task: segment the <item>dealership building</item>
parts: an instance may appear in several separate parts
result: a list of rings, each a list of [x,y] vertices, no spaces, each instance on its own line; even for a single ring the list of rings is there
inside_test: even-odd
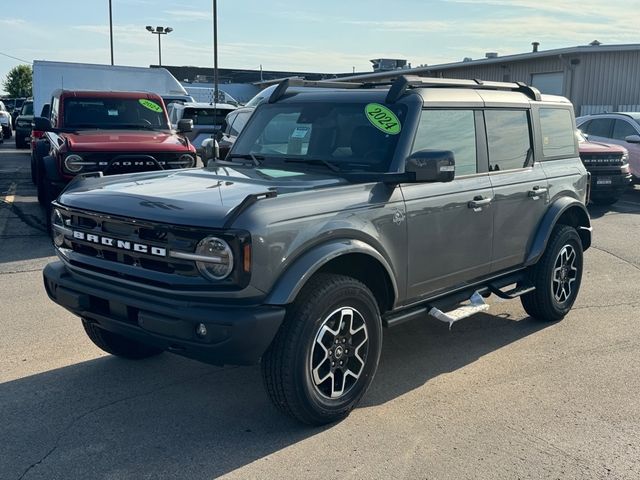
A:
[[[612,45],[604,45],[595,41],[588,45],[542,51],[538,50],[538,43],[533,43],[533,51],[517,55],[500,56],[496,53],[487,53],[485,58],[476,60],[467,57],[461,62],[427,66],[406,70],[407,73],[436,77],[476,79],[496,81],[523,82],[535,86],[544,93],[557,94],[569,98],[574,105],[576,114],[581,115],[609,111],[640,111],[640,44]]]

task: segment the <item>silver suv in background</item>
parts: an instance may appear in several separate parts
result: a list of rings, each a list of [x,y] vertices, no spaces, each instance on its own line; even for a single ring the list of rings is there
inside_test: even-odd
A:
[[[589,115],[578,117],[576,121],[577,126],[584,134],[588,135],[589,140],[604,142],[619,145],[624,147],[628,150],[629,156],[628,160],[631,174],[633,175],[635,183],[640,181],[640,112],[619,112],[615,113],[606,113]]]
[[[167,110],[170,121],[174,129],[177,127],[179,121],[185,119],[191,119],[193,122],[193,130],[185,135],[195,147],[199,155],[203,155],[202,143],[205,139],[210,138],[223,128],[226,116],[237,108],[235,105],[221,103],[215,104],[196,102],[188,102],[182,103],[172,102],[167,105]]]

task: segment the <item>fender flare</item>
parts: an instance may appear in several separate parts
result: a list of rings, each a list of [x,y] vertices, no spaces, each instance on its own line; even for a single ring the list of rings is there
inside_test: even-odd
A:
[[[392,268],[385,258],[372,246],[362,241],[353,239],[337,239],[316,246],[299,256],[282,274],[267,297],[265,303],[272,305],[284,305],[292,303],[304,285],[316,272],[330,261],[347,254],[358,253],[367,255],[382,265],[388,275],[393,288],[394,299],[398,299],[398,286]]]
[[[553,229],[563,215],[571,210],[575,212],[576,225],[575,226],[581,238],[584,250],[588,249],[591,244],[591,233],[592,229],[589,215],[585,205],[577,199],[569,197],[562,197],[554,202],[548,209],[538,227],[537,231],[526,258],[525,265],[529,266],[536,263],[543,254],[545,250]]]
[[[44,170],[49,181],[54,182],[61,181],[60,174],[58,170],[58,165],[55,157],[47,155],[42,158],[43,171]]]

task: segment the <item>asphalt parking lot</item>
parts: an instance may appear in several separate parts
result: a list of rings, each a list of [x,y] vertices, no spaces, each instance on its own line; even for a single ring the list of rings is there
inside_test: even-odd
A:
[[[85,337],[78,319],[48,300],[42,286],[41,270],[54,254],[44,231],[44,223],[29,175],[29,153],[14,150],[12,139],[0,147],[0,479],[165,479],[259,478],[586,479],[640,479],[640,314],[640,186],[610,209],[592,208],[595,246],[586,252],[582,291],[572,312],[561,323],[541,324],[528,318],[518,301],[504,302],[492,298],[489,312],[456,323],[450,332],[446,324],[427,319],[386,331],[380,370],[361,405],[342,423],[324,428],[306,428],[276,413],[264,392],[258,367],[214,367],[168,354],[135,363],[104,355]]]

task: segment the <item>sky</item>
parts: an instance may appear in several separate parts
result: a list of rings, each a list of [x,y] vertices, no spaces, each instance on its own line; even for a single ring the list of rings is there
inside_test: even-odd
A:
[[[333,73],[371,70],[370,58],[405,58],[414,65],[456,62],[466,57],[482,58],[487,51],[506,55],[531,51],[531,41],[539,41],[541,50],[587,44],[596,39],[605,44],[640,43],[636,12],[640,10],[640,0],[450,0],[342,0],[300,1],[218,0],[218,42],[220,67],[274,70]],[[0,81],[15,66],[35,59],[110,64],[108,0],[2,0],[0,19]],[[145,66],[158,63],[157,38],[145,30],[145,25],[173,27],[174,31],[162,38],[162,60],[165,65],[213,66],[212,0],[112,0],[115,64]]]

